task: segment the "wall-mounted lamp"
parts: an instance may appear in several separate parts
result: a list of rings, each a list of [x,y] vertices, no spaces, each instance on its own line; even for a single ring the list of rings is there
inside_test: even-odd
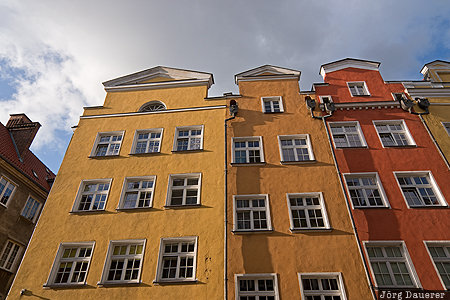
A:
[[[237,115],[238,111],[238,105],[236,101],[235,100],[231,100],[230,103],[229,107],[230,115],[234,117]]]

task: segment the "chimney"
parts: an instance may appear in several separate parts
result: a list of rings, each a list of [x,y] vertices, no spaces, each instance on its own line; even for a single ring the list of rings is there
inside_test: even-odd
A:
[[[10,118],[6,125],[6,127],[9,131],[15,142],[19,155],[22,155],[25,150],[29,148],[41,125],[37,122],[32,122],[25,114],[21,113],[22,114],[10,114]]]

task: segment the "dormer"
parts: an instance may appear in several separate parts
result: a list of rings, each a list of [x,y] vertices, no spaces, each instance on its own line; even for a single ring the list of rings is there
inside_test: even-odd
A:
[[[300,79],[301,72],[296,70],[290,69],[269,65],[265,65],[250,70],[239,73],[235,75],[235,83],[239,85],[239,82],[249,81],[272,80],[294,79],[299,81]]]
[[[424,78],[425,81],[438,82],[450,82],[450,62],[445,61],[441,60],[435,60],[435,61],[428,63],[424,65],[420,72],[423,74]]]

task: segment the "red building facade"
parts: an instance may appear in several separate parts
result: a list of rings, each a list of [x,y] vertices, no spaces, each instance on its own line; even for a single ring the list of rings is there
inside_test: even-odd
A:
[[[349,206],[359,238],[360,244],[374,288],[419,288],[427,290],[450,290],[449,263],[450,240],[449,242],[450,212],[447,205],[450,200],[450,173],[419,116],[401,108],[401,99],[406,99],[403,84],[396,82],[385,82],[378,71],[380,63],[353,59],[346,59],[322,65],[320,72],[325,82],[314,85],[315,95],[322,108],[328,108],[328,114],[333,114],[325,119],[338,168]]]

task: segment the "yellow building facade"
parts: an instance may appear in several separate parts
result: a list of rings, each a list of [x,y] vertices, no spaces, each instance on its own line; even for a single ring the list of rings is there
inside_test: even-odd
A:
[[[447,165],[450,170],[449,160],[450,162],[450,62],[440,60],[436,60],[424,65],[420,72],[424,75],[424,80],[420,81],[409,81],[403,82],[406,91],[412,99],[419,98],[427,98],[430,105],[425,109],[419,105],[414,106],[415,111],[423,114],[422,118],[436,143]],[[428,110],[429,114],[424,114]]]
[[[228,205],[228,252],[227,271],[229,299],[256,299],[251,297],[268,297],[262,299],[305,299],[309,296],[334,296],[338,299],[373,299],[344,196],[340,185],[323,121],[312,118],[305,102],[305,94],[300,94],[299,85],[300,71],[267,65],[235,75],[241,97],[237,99],[239,110],[236,119],[230,121],[228,132],[229,138]]]
[[[224,185],[223,160],[224,138],[223,120],[226,114],[226,100],[222,98],[208,98],[208,90],[213,82],[212,74],[164,67],[157,67],[105,82],[106,98],[103,106],[86,108],[77,125],[55,182],[15,280],[8,299],[25,299],[35,297],[49,299],[221,299],[224,292],[224,253],[223,249],[224,227],[223,219],[224,203],[223,199]]]

